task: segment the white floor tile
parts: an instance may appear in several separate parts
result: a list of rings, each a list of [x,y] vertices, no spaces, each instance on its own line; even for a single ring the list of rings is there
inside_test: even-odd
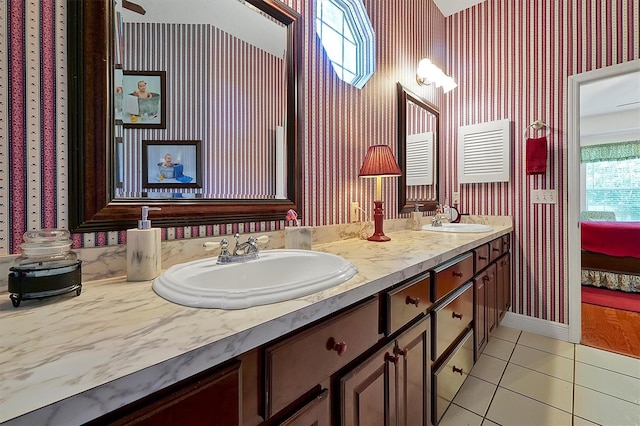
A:
[[[602,425],[623,425],[627,426],[636,425],[640,425],[640,406],[622,400],[581,386],[575,385],[575,406],[574,415]]]
[[[518,344],[568,358],[574,359],[574,344],[567,342],[523,331],[518,341]]]
[[[594,423],[589,421],[585,419],[583,419],[577,416],[574,416],[573,419],[573,426],[600,426],[596,423]]]
[[[603,368],[640,379],[640,359],[626,356],[586,346],[582,345],[576,345],[576,360],[581,362]]]
[[[497,385],[476,378],[472,376],[468,376],[459,391],[455,397],[453,402],[461,407],[473,412],[484,417],[490,404],[497,386]]]
[[[535,349],[525,346],[517,345],[511,357],[510,362],[542,373],[547,374],[566,381],[573,381],[573,377],[574,361],[568,358]]]
[[[549,425],[571,425],[572,419],[571,414],[506,389],[498,388],[488,412],[487,419],[502,425],[536,426]]]
[[[572,412],[572,399],[573,383],[569,382],[510,363],[507,367],[500,383],[500,386],[554,407],[568,412]]]
[[[507,361],[487,355],[483,353],[478,360],[471,371],[470,375],[497,385],[498,384],[507,365]]]
[[[579,362],[576,362],[576,384],[615,397],[622,399],[635,404],[639,405],[638,410],[640,410],[640,379]]]
[[[491,335],[491,337],[495,337],[512,342],[517,342],[518,339],[521,333],[521,330],[516,329],[504,326],[499,326]]]
[[[483,354],[489,355],[503,360],[508,361],[515,346],[515,343],[506,341],[501,339],[495,339],[491,338],[488,343],[483,352]]]
[[[482,426],[501,426],[491,421],[487,419],[485,419],[482,424]]]
[[[450,405],[450,406],[441,420],[438,424],[438,426],[461,426],[465,425],[474,426],[480,426],[483,421],[482,417],[454,404]]]

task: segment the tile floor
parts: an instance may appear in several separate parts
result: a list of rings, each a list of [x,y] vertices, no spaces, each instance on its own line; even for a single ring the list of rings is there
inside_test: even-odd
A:
[[[633,358],[501,326],[493,333],[489,343],[439,424],[439,426],[485,425],[573,425],[640,426],[640,359]]]

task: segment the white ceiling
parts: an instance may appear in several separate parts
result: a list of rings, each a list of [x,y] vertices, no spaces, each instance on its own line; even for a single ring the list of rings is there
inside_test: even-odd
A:
[[[640,110],[640,72],[635,72],[599,80],[586,84],[580,85],[580,113],[581,117],[586,117],[620,112],[632,110]],[[635,124],[640,127],[640,122]]]
[[[447,17],[467,8],[471,7],[477,4],[481,3],[486,0],[434,0],[435,3],[445,17]]]

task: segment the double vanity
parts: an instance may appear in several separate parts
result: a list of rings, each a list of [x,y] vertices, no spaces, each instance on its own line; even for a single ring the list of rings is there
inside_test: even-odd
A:
[[[406,230],[390,232],[391,241],[377,244],[356,238],[314,245],[313,250],[341,258],[358,271],[344,282],[288,300],[240,309],[213,309],[189,307],[170,302],[153,291],[152,282],[130,283],[118,278],[87,282],[80,297],[54,298],[13,308],[8,300],[0,305],[0,316],[3,326],[0,381],[0,422],[11,424],[124,424],[141,421],[153,424],[181,421],[216,424],[322,424],[430,424],[440,419],[510,304],[509,242],[512,225],[509,217],[487,217],[483,222],[492,228],[485,232],[422,231]],[[287,267],[296,270],[295,260],[277,266],[284,278]],[[259,283],[272,277],[249,275]]]

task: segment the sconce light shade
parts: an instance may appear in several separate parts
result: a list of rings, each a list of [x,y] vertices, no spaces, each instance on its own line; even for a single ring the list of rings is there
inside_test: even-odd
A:
[[[419,62],[416,77],[416,79],[419,85],[427,85],[434,83],[436,87],[442,87],[445,94],[457,87],[457,83],[449,76],[448,76],[438,67],[427,58],[424,58]]]
[[[400,176],[402,173],[389,146],[385,145],[373,145],[368,148],[365,158],[359,172],[359,177],[374,177],[377,179],[376,184],[376,198],[374,202],[374,234],[367,239],[370,241],[382,242],[391,240],[383,233],[383,211],[381,195],[381,184],[383,176]]]

